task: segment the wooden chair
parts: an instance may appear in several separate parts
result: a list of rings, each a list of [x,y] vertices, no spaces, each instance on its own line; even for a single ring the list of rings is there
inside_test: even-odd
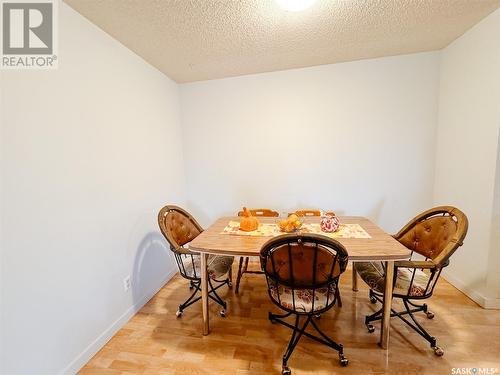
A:
[[[260,255],[261,267],[266,276],[269,295],[273,303],[286,313],[280,315],[269,312],[269,320],[273,323],[278,323],[294,330],[282,360],[282,374],[290,375],[291,371],[287,363],[296,346],[303,335],[338,351],[340,364],[346,366],[348,361],[343,352],[343,346],[335,342],[322,331],[316,321],[321,314],[327,312],[336,302],[339,279],[340,274],[345,271],[348,260],[348,254],[345,248],[337,241],[324,236],[313,234],[290,234],[276,237],[263,244]],[[296,319],[293,325],[283,319],[292,315]],[[319,336],[305,330],[310,324]]]
[[[297,216],[302,217],[308,217],[321,216],[321,212],[320,210],[312,209],[307,209],[303,210],[298,210],[294,212]],[[329,214],[333,215],[335,213],[331,212],[327,212],[327,214]]]
[[[262,274],[262,271],[254,271],[248,270],[249,258],[251,257],[240,257],[238,272],[236,281],[235,292],[237,294],[239,293],[239,289],[240,283],[242,277],[244,273],[255,274]],[[279,213],[270,209],[264,208],[259,208],[257,209],[251,209],[249,210],[253,216],[262,217],[278,217]],[[239,211],[237,216],[242,216],[243,212]],[[244,265],[242,264],[244,259]]]
[[[197,292],[201,291],[201,259],[199,254],[189,250],[188,244],[204,230],[200,225],[188,212],[181,208],[173,205],[167,205],[161,209],[158,215],[158,222],[161,232],[170,244],[170,248],[173,253],[181,276],[189,281],[189,288],[195,290],[188,299],[180,305],[176,315],[179,318],[182,314],[184,309],[201,299],[201,295],[195,298]],[[208,261],[207,266],[208,270],[209,298],[223,307],[219,314],[223,317],[225,316],[226,302],[215,292],[224,285],[231,287],[231,270],[234,257],[230,256],[220,256],[210,255]],[[225,279],[219,279],[227,274],[229,276]],[[219,285],[214,287],[214,283]]]
[[[431,297],[443,268],[448,265],[451,255],[462,245],[468,229],[468,220],[465,214],[458,209],[450,206],[440,206],[428,210],[417,216],[399,231],[394,237],[414,253],[424,256],[425,260],[415,260],[399,261],[395,262],[394,279],[389,281],[393,283],[393,298],[401,299],[405,307],[405,311],[398,312],[393,309],[391,311],[391,317],[397,316],[430,343],[431,347],[437,356],[441,356],[445,353],[437,344],[437,339],[429,334],[415,318],[414,313],[424,312],[429,320],[435,317],[426,304],[419,305],[413,301],[423,300]],[[382,303],[385,283],[385,270],[381,262],[357,262],[355,266],[358,273],[361,277],[370,287],[370,303]],[[370,333],[375,331],[371,322],[382,319],[382,308],[373,314],[366,317],[365,322]],[[409,316],[411,321],[404,317]]]

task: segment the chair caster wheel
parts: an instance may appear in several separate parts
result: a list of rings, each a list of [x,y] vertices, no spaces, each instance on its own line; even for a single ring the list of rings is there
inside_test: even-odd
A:
[[[183,312],[182,310],[178,310],[176,313],[176,317],[179,318],[182,316]]]
[[[434,351],[434,354],[439,357],[440,357],[444,355],[444,350],[442,348],[435,346],[437,347],[433,347]]]
[[[224,309],[222,309],[219,313],[221,317],[226,317],[226,310]]]
[[[291,369],[287,366],[283,366],[282,369],[282,375],[291,375]]]
[[[270,312],[268,314],[268,318],[272,324],[275,324],[275,322],[273,314]]]
[[[340,355],[339,362],[342,367],[346,367],[347,366],[349,362],[347,358],[343,355]]]
[[[433,313],[429,311],[428,312],[427,310],[426,315],[428,319],[433,319],[434,317],[434,313]]]
[[[371,324],[368,324],[366,325],[369,333],[373,333],[375,331],[375,327]]]
[[[370,301],[373,305],[374,304],[378,301],[377,300],[374,296],[370,296]]]
[[[316,314],[318,315],[314,315],[314,318],[318,320],[321,319],[321,314]]]

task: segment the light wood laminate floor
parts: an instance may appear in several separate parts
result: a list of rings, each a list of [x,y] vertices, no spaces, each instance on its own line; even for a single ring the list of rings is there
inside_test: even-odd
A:
[[[199,374],[242,375],[281,374],[281,358],[292,331],[280,325],[272,325],[267,318],[268,311],[280,311],[269,300],[263,275],[247,275],[243,279],[238,296],[230,289],[221,293],[229,305],[227,317],[221,318],[215,303],[211,302],[211,335],[202,337],[201,303],[186,309],[181,319],[174,316],[177,308],[189,295],[188,282],[179,276],[175,277],[127,323],[81,371],[79,375],[130,375],[134,374],[153,375],[195,375]],[[380,323],[376,323],[376,332],[370,335],[365,328],[364,317],[378,306],[369,304],[367,287],[359,280],[359,292],[351,291],[351,275],[349,270],[341,277],[342,308],[335,307],[321,318],[320,325],[336,341],[343,344],[350,363],[344,368],[339,366],[337,353],[325,346],[303,337],[294,352],[289,362],[293,374],[452,374],[452,368],[476,367],[500,368],[500,311],[483,309],[441,278],[434,295],[427,303],[436,317],[430,321],[420,312],[420,320],[438,340],[438,344],[446,351],[443,357],[436,357],[426,341],[397,318],[391,318],[390,350],[386,352],[377,346]]]

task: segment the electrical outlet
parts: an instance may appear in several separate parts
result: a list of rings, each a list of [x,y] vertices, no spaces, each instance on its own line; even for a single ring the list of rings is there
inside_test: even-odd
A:
[[[130,289],[131,285],[131,280],[130,275],[129,275],[124,278],[123,283],[124,291],[126,292]]]

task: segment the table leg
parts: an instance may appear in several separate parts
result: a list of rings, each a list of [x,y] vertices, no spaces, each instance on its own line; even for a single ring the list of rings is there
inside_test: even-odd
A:
[[[391,315],[392,296],[393,288],[394,266],[394,261],[386,261],[385,264],[386,271],[385,284],[385,290],[383,300],[383,311],[381,329],[380,341],[379,345],[384,349],[388,350],[389,340],[390,319]]]
[[[208,293],[208,277],[207,268],[208,254],[200,253],[201,259],[201,284],[202,304],[203,326],[203,335],[209,335],[209,321],[208,298],[209,300]]]
[[[358,282],[357,273],[354,266],[355,264],[356,263],[352,262],[352,290],[356,292],[358,291],[357,280]]]

